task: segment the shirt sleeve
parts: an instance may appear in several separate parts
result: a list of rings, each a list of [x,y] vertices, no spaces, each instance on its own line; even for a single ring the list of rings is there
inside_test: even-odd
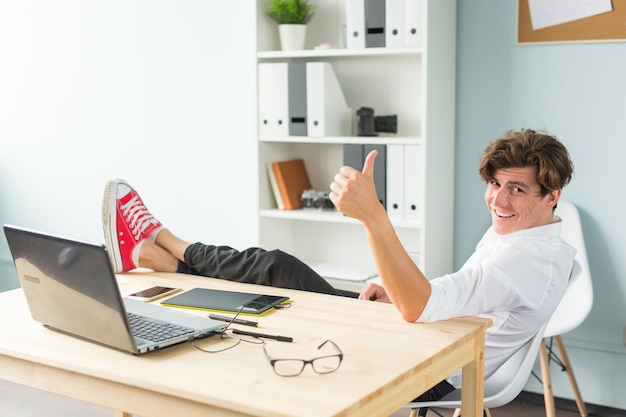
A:
[[[461,316],[476,315],[524,309],[534,310],[542,303],[547,285],[546,280],[550,279],[550,266],[553,262],[549,253],[528,247],[520,247],[507,242],[501,244],[482,260],[462,268],[457,272],[431,280],[431,295],[424,310],[417,321],[428,322],[448,319]]]

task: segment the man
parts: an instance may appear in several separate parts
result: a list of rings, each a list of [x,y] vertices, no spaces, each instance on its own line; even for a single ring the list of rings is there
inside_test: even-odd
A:
[[[491,215],[492,225],[478,244],[476,250],[458,272],[429,281],[404,251],[383,208],[375,202],[376,196],[372,181],[375,153],[370,153],[366,159],[362,173],[344,166],[331,186],[330,198],[339,210],[363,222],[383,286],[371,284],[361,293],[360,298],[392,302],[406,320],[428,322],[466,315],[480,315],[493,319],[493,324],[486,333],[485,378],[491,375],[549,319],[563,296],[573,268],[575,249],[560,239],[561,221],[553,215],[563,188],[571,179],[573,167],[566,148],[551,136],[527,129],[519,132],[510,131],[487,147],[479,165],[480,176],[487,184],[485,201]],[[418,400],[437,400],[462,384],[458,372]]]
[[[362,172],[350,167],[342,167],[331,185],[330,198],[339,210],[363,223],[383,286],[371,284],[361,292],[358,298],[393,303],[405,320],[427,322],[468,315],[481,315],[493,319],[493,325],[487,330],[485,356],[485,377],[489,376],[548,320],[564,294],[573,267],[575,250],[560,239],[560,220],[553,215],[563,187],[570,181],[573,167],[566,148],[554,137],[527,129],[518,132],[510,131],[487,147],[480,163],[479,174],[487,184],[485,199],[493,223],[478,244],[476,250],[459,271],[429,281],[409,257],[400,242],[383,206],[379,203],[373,181],[375,150],[367,156]],[[103,205],[104,234],[116,272],[127,271],[139,266],[159,271],[190,273],[233,280],[334,294],[341,294],[303,263],[284,252],[251,248],[241,252],[231,248],[186,242],[175,236],[151,215],[134,189],[120,179],[107,184]],[[436,400],[461,385],[460,371],[418,399]]]

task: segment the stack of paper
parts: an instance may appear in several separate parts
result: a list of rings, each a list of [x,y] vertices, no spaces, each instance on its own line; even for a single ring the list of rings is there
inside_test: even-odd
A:
[[[328,263],[310,263],[309,266],[323,278],[352,281],[364,281],[377,276],[377,272],[375,268],[348,266]]]

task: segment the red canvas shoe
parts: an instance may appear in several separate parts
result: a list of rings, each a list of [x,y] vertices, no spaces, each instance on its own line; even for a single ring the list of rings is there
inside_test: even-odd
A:
[[[110,259],[116,273],[129,271],[138,267],[133,259],[133,251],[142,241],[158,230],[162,229],[161,223],[148,211],[139,195],[128,183],[121,179],[116,179],[108,182],[105,189],[102,209],[104,236]]]

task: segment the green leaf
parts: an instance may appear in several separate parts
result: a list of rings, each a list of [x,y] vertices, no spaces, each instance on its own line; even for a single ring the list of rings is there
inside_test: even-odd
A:
[[[269,0],[267,14],[279,24],[308,24],[314,13],[314,7],[306,0]]]

